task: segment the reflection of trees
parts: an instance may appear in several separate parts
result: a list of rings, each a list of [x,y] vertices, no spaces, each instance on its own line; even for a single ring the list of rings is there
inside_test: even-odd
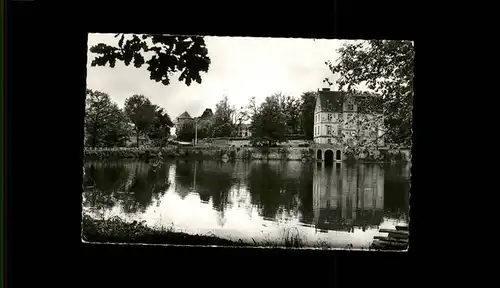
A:
[[[296,187],[298,188],[298,192],[299,202],[298,211],[300,211],[301,217],[300,221],[304,223],[312,224],[314,218],[313,201],[313,196],[312,192],[313,188],[313,167],[308,163],[306,164],[302,164],[300,176],[297,179]]]
[[[203,162],[201,163],[197,163],[196,176],[196,192],[200,195],[200,199],[207,201],[211,198],[215,210],[221,213],[221,219],[223,219],[225,208],[229,202],[229,194],[231,189],[237,180],[232,177],[233,164],[229,163]]]
[[[187,196],[193,187],[194,179],[194,167],[195,163],[190,161],[176,161],[176,167],[175,171],[176,175],[175,174],[176,187],[175,191],[183,200]]]
[[[85,189],[84,193],[85,195],[83,206],[91,207],[99,210],[102,209],[111,209],[116,205],[115,192],[119,191],[123,188],[129,173],[123,165],[117,165],[114,163],[92,163],[85,166],[84,187],[94,186],[90,189]]]
[[[124,213],[129,213],[144,212],[151,205],[154,198],[158,199],[159,197],[163,195],[170,185],[167,174],[170,165],[165,164],[155,168],[145,164],[141,164],[134,167],[134,177],[132,181],[132,185],[127,192],[122,194],[124,197],[120,198]]]
[[[384,191],[385,195],[384,200],[384,207],[385,215],[391,218],[407,218],[409,207],[409,188],[410,188],[408,180],[409,176],[407,167],[400,165],[385,165],[385,180]]]
[[[139,211],[144,212],[152,203],[153,199],[159,199],[169,187],[167,172],[170,166],[166,163],[158,167],[154,168],[144,163],[137,163],[125,165],[124,163],[101,163],[97,164],[92,164],[86,168],[86,173],[84,183],[93,183],[94,189],[86,192],[84,205],[100,209],[102,208],[109,209],[120,203],[125,213],[135,213]]]
[[[187,196],[192,189],[199,194],[200,199],[205,202],[209,202],[211,198],[212,200],[214,210],[221,212],[223,217],[223,213],[229,201],[228,197],[231,189],[237,180],[232,177],[233,168],[233,164],[229,163],[214,162],[210,161],[202,162],[184,162],[178,161],[176,165],[176,192],[183,198]]]
[[[289,177],[287,174],[288,167],[282,163],[279,164],[267,162],[257,163],[250,168],[248,187],[251,194],[252,203],[260,208],[262,216],[271,218],[275,218],[277,214],[286,211],[291,211],[299,209],[302,198],[307,198],[302,196],[302,192],[311,190],[304,190],[308,183],[303,177]]]

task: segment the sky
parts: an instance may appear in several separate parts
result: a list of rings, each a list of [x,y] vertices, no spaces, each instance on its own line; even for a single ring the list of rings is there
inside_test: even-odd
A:
[[[258,104],[275,92],[281,92],[298,98],[304,92],[329,87],[322,79],[333,76],[324,61],[336,61],[338,55],[335,50],[341,47],[345,40],[281,38],[219,37],[204,37],[211,62],[208,73],[202,73],[202,84],[194,82],[189,86],[173,78],[168,86],[150,79],[146,64],[139,68],[118,63],[113,67],[91,67],[90,63],[95,57],[89,50],[87,62],[87,88],[107,93],[122,109],[125,99],[135,94],[141,94],[147,97],[155,104],[164,108],[173,120],[186,110],[192,117],[200,116],[206,108],[211,108],[215,113],[215,106],[226,94],[230,103],[237,108],[247,106],[250,97],[255,96]],[[100,43],[117,45],[118,39],[112,34],[89,34],[88,48]]]

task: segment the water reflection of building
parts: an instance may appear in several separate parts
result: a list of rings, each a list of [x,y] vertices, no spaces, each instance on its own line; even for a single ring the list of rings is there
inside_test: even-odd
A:
[[[326,167],[323,165],[319,165],[314,168],[313,185],[313,199],[314,221],[317,228],[321,230],[332,230],[351,231],[355,227],[359,227],[366,228],[379,225],[383,219],[384,183],[384,173],[383,168],[377,165],[364,165],[348,166],[342,163],[338,163],[332,167]]]

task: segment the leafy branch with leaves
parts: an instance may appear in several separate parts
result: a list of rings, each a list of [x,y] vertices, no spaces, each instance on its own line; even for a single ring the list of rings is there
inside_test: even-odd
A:
[[[176,73],[180,72],[178,80],[185,83],[189,87],[193,81],[202,84],[200,72],[208,72],[211,61],[208,55],[208,51],[203,37],[195,36],[184,36],[162,35],[144,34],[140,35],[136,34],[126,34],[120,33],[115,35],[115,38],[119,38],[117,47],[101,43],[91,47],[90,52],[98,55],[91,61],[91,66],[106,66],[108,63],[111,68],[115,67],[117,61],[122,62],[127,66],[133,63],[135,68],[140,68],[145,64],[150,74],[150,79],[169,86],[172,76]],[[152,55],[148,60],[144,57],[149,55]]]
[[[349,43],[338,49],[340,56],[338,62],[334,64],[330,61],[324,62],[333,74],[338,75],[337,84],[340,90],[346,92],[347,100],[361,94],[358,87],[364,84],[377,95],[376,100],[381,103],[373,105],[373,97],[360,97],[361,101],[357,106],[363,109],[363,113],[355,113],[356,117],[365,114],[376,114],[382,109],[385,130],[383,135],[390,143],[400,146],[411,146],[413,98],[414,68],[414,47],[412,41],[396,40],[370,40],[357,43]],[[371,127],[381,119],[372,119]],[[334,85],[327,77],[323,82]],[[355,119],[356,123],[364,119]]]

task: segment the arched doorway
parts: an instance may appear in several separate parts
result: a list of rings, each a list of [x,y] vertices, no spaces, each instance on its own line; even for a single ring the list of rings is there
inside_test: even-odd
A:
[[[329,150],[325,151],[325,163],[326,163],[330,164],[334,162],[334,154],[332,150]]]
[[[338,150],[336,152],[336,160],[340,161],[341,159],[341,152],[342,151]]]
[[[317,152],[317,158],[318,160],[322,160],[322,153],[321,149],[318,149]]]

